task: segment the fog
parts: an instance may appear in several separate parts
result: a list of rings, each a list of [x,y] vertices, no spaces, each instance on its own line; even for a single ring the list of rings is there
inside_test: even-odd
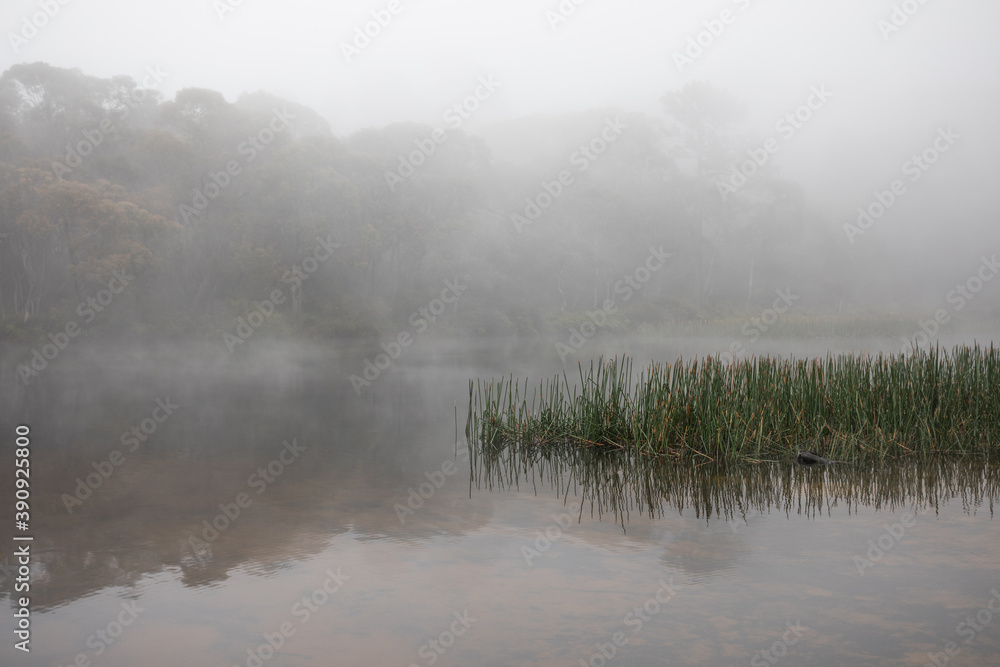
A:
[[[325,664],[604,664],[757,664],[788,651],[788,664],[920,664],[952,645],[962,618],[991,611],[996,569],[992,523],[998,482],[993,463],[996,353],[916,356],[914,350],[995,343],[1000,325],[1000,208],[995,191],[1000,151],[1000,3],[909,0],[655,2],[651,0],[272,2],[261,0],[5,0],[0,36],[0,520],[30,553],[30,567],[0,550],[1,663],[30,665]],[[630,370],[679,360],[717,375],[649,394],[614,393],[613,403],[685,409],[682,392],[713,419],[691,414],[691,442],[675,443],[674,417],[655,412],[658,458],[604,434],[613,410],[598,402],[587,436],[477,437],[472,391],[562,377],[577,409],[576,378],[614,355]],[[1000,651],[994,632],[961,643],[962,659],[987,662]],[[821,364],[778,367],[763,357],[829,358],[831,391],[823,395]],[[843,424],[869,410],[864,432],[884,441],[879,459]],[[883,364],[840,364],[832,355],[902,353]],[[701,444],[725,436],[735,458],[731,464]],[[807,447],[821,466],[796,465]]]
[[[999,143],[995,120],[1000,60],[994,34],[1000,8],[988,1],[951,4],[853,1],[833,3],[757,2],[746,0],[714,3],[596,2],[511,2],[485,8],[461,2],[333,3],[285,2],[279,8],[262,3],[229,1],[42,3],[18,0],[7,4],[2,68],[39,62],[105,79],[123,75],[171,100],[181,89],[202,88],[220,92],[229,103],[257,90],[314,110],[335,136],[345,139],[398,123],[412,123],[485,138],[494,170],[516,169],[522,189],[564,165],[573,148],[591,137],[586,118],[631,114],[649,124],[642,143],[671,168],[719,185],[743,163],[753,179],[786,182],[801,192],[798,228],[826,239],[810,248],[786,248],[791,264],[796,253],[829,253],[837,258],[814,266],[826,283],[853,283],[848,305],[923,317],[944,306],[948,293],[974,275],[985,252],[987,258],[1000,243],[993,192]],[[733,99],[743,112],[714,130],[726,152],[700,174],[662,98],[694,82],[705,83]],[[859,207],[869,208],[898,178],[905,190],[870,228],[858,230]],[[508,219],[524,192],[509,192],[481,208]],[[976,311],[988,312],[1000,299],[992,284],[975,298]],[[777,140],[760,169],[745,162],[770,139]],[[459,116],[453,111],[485,82],[487,94]],[[915,168],[911,159],[926,152],[936,162]],[[701,232],[708,243],[718,244],[708,221]],[[704,310],[704,294],[693,305]],[[933,151],[935,139],[947,152]]]

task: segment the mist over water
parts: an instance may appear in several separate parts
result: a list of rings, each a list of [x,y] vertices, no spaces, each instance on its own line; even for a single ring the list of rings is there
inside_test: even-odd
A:
[[[275,657],[296,665],[330,654],[369,664],[406,662],[467,609],[476,621],[450,652],[458,662],[556,664],[586,658],[601,637],[623,631],[630,641],[617,648],[637,664],[655,664],[664,658],[684,664],[711,664],[768,649],[792,622],[806,629],[795,649],[799,660],[822,663],[849,654],[870,661],[912,655],[954,638],[954,625],[940,603],[975,612],[989,603],[980,583],[994,577],[992,515],[997,489],[995,466],[982,460],[888,463],[872,470],[811,470],[772,464],[713,471],[712,466],[625,467],[627,461],[604,457],[567,468],[556,458],[539,468],[497,463],[489,484],[480,463],[471,466],[463,435],[456,446],[454,405],[461,416],[469,378],[557,369],[548,348],[505,350],[495,343],[423,342],[360,402],[347,384],[328,380],[361,362],[367,351],[356,346],[260,345],[240,365],[220,364],[217,350],[195,344],[96,348],[53,371],[55,391],[28,390],[7,405],[4,415],[31,414],[37,483],[33,580],[36,637],[46,641],[24,664],[62,664],[80,652],[97,657],[87,638],[116,620],[122,602],[137,601],[141,614],[102,657],[110,664],[162,663],[196,654],[200,664],[240,663],[287,619],[297,631]],[[126,446],[128,430],[157,407],[157,398],[173,411],[134,452]],[[331,577],[348,577],[323,606],[293,606]],[[78,481],[92,482],[116,449],[125,459],[78,504]],[[962,653],[988,662],[998,643],[985,631]],[[637,614],[660,590],[661,612]],[[903,639],[913,627],[925,628],[926,640]],[[527,650],[516,638],[526,633],[541,639]],[[894,614],[884,615],[883,599],[894,599]],[[281,457],[290,442],[302,451]],[[678,644],[678,627],[693,637]]]
[[[470,437],[470,390],[499,380],[560,381],[572,393],[598,360],[630,359],[637,373],[649,364],[900,355],[996,344],[1000,321],[996,177],[1000,7],[991,2],[723,0],[715,4],[520,0],[487,6],[450,0],[312,3],[9,0],[0,25],[0,563],[0,665],[448,665],[993,664],[1000,653],[996,443],[968,435],[971,422],[955,418],[956,443],[810,468],[795,464],[800,448],[831,456],[818,437],[740,464],[723,464],[689,441],[653,457],[604,442],[528,442]],[[949,394],[958,403],[990,405],[1000,392],[992,372],[975,370],[978,395]],[[916,435],[879,421],[879,434],[906,447],[954,405],[942,405]],[[926,380],[923,366],[896,380],[901,393]],[[765,415],[751,414],[737,428],[764,432]]]

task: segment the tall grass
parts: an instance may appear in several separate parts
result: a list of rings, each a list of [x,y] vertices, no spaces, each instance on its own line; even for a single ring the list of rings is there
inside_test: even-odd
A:
[[[654,363],[634,375],[630,358],[592,361],[587,369],[579,364],[579,382],[571,383],[565,372],[533,386],[512,377],[471,383],[467,435],[484,452],[511,444],[526,447],[561,445],[625,449],[634,454],[720,461],[775,460],[804,448],[841,461],[935,453],[991,451],[1000,441],[1000,349],[988,348],[961,346],[948,353],[937,348],[906,355],[843,355],[804,360],[763,357],[747,358],[728,364],[711,357],[672,364]]]

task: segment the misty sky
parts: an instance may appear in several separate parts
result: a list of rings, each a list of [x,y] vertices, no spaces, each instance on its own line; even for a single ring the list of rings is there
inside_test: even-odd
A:
[[[713,2],[664,2],[649,0],[587,0],[577,7],[569,0],[509,0],[487,3],[452,0],[400,0],[390,23],[349,63],[341,49],[376,12],[386,12],[390,1],[332,2],[245,0],[221,17],[219,8],[240,0],[71,0],[15,53],[9,34],[23,31],[23,19],[41,11],[38,0],[5,0],[0,67],[39,60],[102,77],[126,73],[139,81],[149,66],[169,73],[159,88],[168,98],[186,86],[219,90],[232,102],[244,91],[265,90],[316,109],[341,136],[360,128],[407,120],[440,125],[443,111],[475,90],[478,77],[491,76],[502,85],[471,118],[465,130],[505,118],[612,106],[662,116],[661,96],[694,80],[706,80],[735,94],[749,106],[743,131],[762,140],[776,135],[774,122],[806,101],[811,86],[825,86],[833,95],[795,135],[784,142],[776,159],[783,176],[804,184],[811,199],[844,217],[899,175],[905,159],[931,145],[939,128],[951,126],[961,138],[898,207],[896,212],[951,217],[974,230],[996,227],[992,202],[1000,135],[995,128],[1000,77],[1000,3],[990,0],[968,2],[863,0],[729,0]],[[695,60],[680,71],[674,57],[727,10],[730,21]],[[879,24],[904,5],[914,12],[899,29],[888,34]],[[557,12],[560,5],[576,7],[573,14],[553,27],[545,12]]]

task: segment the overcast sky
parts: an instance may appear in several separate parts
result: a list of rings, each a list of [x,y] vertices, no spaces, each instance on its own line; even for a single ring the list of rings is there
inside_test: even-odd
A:
[[[465,129],[502,118],[613,106],[660,115],[662,95],[694,80],[706,80],[735,94],[749,106],[745,131],[762,139],[776,135],[774,122],[807,101],[812,86],[824,86],[832,95],[795,136],[783,141],[776,161],[785,176],[801,182],[816,201],[836,204],[844,216],[898,176],[904,160],[929,146],[940,128],[950,126],[962,137],[903,205],[920,211],[935,206],[970,209],[965,215],[979,219],[996,180],[998,85],[1000,81],[1000,2],[924,0],[722,0],[710,2],[670,2],[647,0],[509,0],[490,2],[450,0],[308,2],[304,0],[68,0],[33,36],[14,46],[10,35],[24,35],[25,23],[42,12],[40,0],[4,0],[2,66],[38,60],[104,77],[125,73],[140,81],[146,68],[157,67],[169,74],[159,88],[169,98],[185,86],[218,89],[232,102],[244,91],[265,90],[317,109],[338,135],[403,120],[440,124],[443,111],[474,91],[479,77],[493,77],[501,88],[481,106]],[[349,62],[343,51],[376,12],[392,18]],[[702,53],[680,67],[676,59],[701,32]],[[552,22],[561,5],[576,9],[565,21]],[[889,31],[895,10],[899,28]]]
[[[8,33],[20,34],[24,19],[40,11],[40,0],[5,0],[3,63],[42,61],[99,76],[129,74],[138,77],[147,66],[159,66],[171,74],[162,87],[167,96],[189,85],[218,89],[232,101],[243,91],[264,89],[306,104],[326,115],[337,133],[398,120],[437,120],[444,107],[468,94],[478,76],[491,74],[504,83],[504,93],[482,113],[497,116],[580,110],[609,104],[658,113],[660,96],[692,79],[709,80],[752,102],[754,112],[769,117],[795,103],[810,84],[825,83],[845,98],[931,86],[966,84],[995,86],[1000,78],[1000,2],[927,2],[897,31],[884,38],[877,21],[890,18],[895,3],[883,0],[728,0],[713,2],[666,2],[650,0],[587,0],[577,8],[571,0],[507,0],[493,3],[452,0],[399,0],[397,12],[366,49],[347,62],[340,44],[353,42],[354,29],[372,20],[371,12],[386,11],[390,1],[332,2],[238,0],[71,0],[15,53]],[[700,57],[680,71],[673,56],[726,9],[732,18]],[[561,5],[575,7],[575,13],[552,27],[546,14]],[[221,14],[218,8],[231,2],[241,5]]]

